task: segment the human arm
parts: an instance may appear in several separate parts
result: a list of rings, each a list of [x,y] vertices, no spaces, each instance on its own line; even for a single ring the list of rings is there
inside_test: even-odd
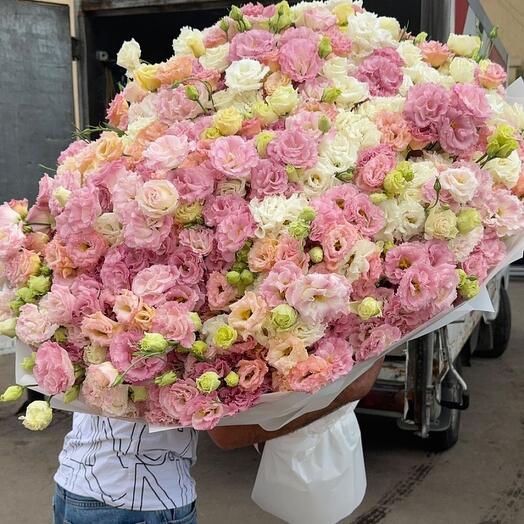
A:
[[[217,427],[208,432],[211,438],[217,446],[225,450],[229,450],[267,441],[290,433],[303,427],[351,402],[361,399],[370,391],[380,371],[384,358],[378,361],[367,371],[340,393],[331,404],[324,409],[307,413],[297,418],[278,430],[268,432],[258,425],[224,426]]]

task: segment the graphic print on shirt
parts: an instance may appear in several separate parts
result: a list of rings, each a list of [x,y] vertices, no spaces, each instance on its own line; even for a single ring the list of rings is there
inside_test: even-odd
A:
[[[167,437],[161,434],[151,435],[143,423],[128,423],[97,416],[87,416],[82,422],[68,437],[70,441],[65,447],[60,458],[61,467],[69,469],[69,488],[87,483],[88,490],[113,507],[124,507],[128,509],[140,511],[152,506],[165,509],[169,509],[194,502],[194,485],[188,473],[187,460],[193,457],[193,432],[184,434],[183,430],[171,430],[180,434],[180,438],[170,438],[168,450],[163,444],[167,443]],[[169,488],[166,484],[166,478],[177,479],[177,501],[173,496],[173,485],[170,496]],[[76,444],[83,441],[86,433],[90,435],[89,443]],[[126,478],[126,482],[116,482],[112,480]],[[107,474],[107,467],[112,467],[111,475]],[[162,445],[157,448],[150,446],[154,443]],[[125,424],[124,428],[114,427]],[[114,471],[118,467],[122,471]]]

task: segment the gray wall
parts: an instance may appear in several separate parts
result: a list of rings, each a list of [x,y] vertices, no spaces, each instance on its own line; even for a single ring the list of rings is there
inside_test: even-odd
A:
[[[69,144],[74,126],[71,71],[71,46],[69,32],[68,8],[64,6],[38,4],[26,1],[0,0],[0,202],[12,198],[27,197],[33,201],[38,189],[38,181],[42,173],[39,164],[55,167],[57,155]]]

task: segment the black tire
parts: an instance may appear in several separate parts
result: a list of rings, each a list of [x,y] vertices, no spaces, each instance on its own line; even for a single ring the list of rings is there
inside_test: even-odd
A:
[[[434,452],[440,452],[448,450],[455,445],[459,437],[460,429],[461,411],[457,409],[451,409],[443,406],[441,409],[440,419],[449,421],[447,428],[439,431],[431,431],[426,442],[427,449]],[[442,384],[442,399],[459,402],[462,394],[462,388],[454,374],[448,372]],[[456,369],[460,373],[462,368],[460,354],[454,364]]]
[[[500,297],[499,310],[496,318],[488,324],[483,321],[480,322],[480,330],[479,341],[474,355],[483,358],[498,358],[505,352],[508,346],[511,332],[511,308],[509,296],[505,287],[501,284],[500,293]]]

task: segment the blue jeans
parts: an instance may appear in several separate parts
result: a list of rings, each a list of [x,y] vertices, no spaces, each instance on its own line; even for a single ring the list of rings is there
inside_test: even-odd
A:
[[[112,507],[100,501],[74,494],[57,485],[53,501],[54,524],[183,524],[197,524],[196,510],[195,503],[174,509],[154,511],[135,511]]]

